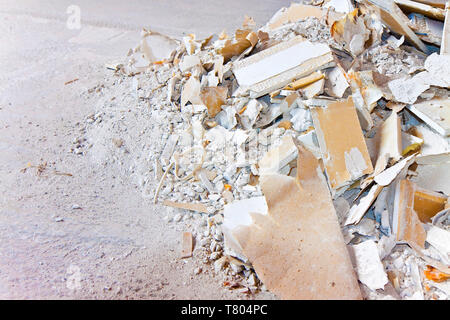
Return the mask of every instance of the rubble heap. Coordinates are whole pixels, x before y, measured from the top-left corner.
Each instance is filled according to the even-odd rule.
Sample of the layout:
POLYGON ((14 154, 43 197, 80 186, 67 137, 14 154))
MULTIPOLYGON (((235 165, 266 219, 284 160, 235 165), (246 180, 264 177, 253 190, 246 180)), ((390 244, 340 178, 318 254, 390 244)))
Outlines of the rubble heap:
MULTIPOLYGON (((203 247, 218 271, 229 266, 233 276, 244 275, 247 279, 246 293, 264 287, 284 299, 448 299, 450 295, 450 241, 448 196, 450 192, 450 101, 448 96, 450 81, 449 17, 443 1, 382 1, 378 0, 340 1, 329 0, 313 4, 295 3, 278 11, 267 24, 258 29, 251 18, 246 17, 241 28, 231 36, 224 32, 201 40, 191 33, 180 41, 143 29, 141 43, 129 52, 127 62, 108 66, 120 80, 130 79, 134 93, 149 115, 140 122, 161 136, 159 141, 146 141, 141 147, 142 189, 154 202, 205 217, 205 235, 183 232, 182 257, 190 257, 195 243, 203 247)), ((231 281, 225 284, 231 288, 240 287, 231 281)), ((93 115, 90 122, 95 124, 97 115, 93 115)), ((123 142, 115 141, 119 149, 123 142)))

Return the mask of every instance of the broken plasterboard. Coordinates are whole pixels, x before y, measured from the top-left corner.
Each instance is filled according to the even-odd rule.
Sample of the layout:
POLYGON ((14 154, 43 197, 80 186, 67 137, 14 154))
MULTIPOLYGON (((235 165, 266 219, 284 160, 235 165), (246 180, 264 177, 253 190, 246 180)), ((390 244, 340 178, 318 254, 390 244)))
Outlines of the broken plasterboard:
POLYGON ((176 49, 178 45, 177 41, 164 35, 151 31, 144 29, 141 34, 142 38, 140 43, 140 47, 141 51, 146 59, 151 63, 164 61, 169 59, 176 49))
POLYGON ((413 182, 403 179, 398 183, 396 188, 393 218, 393 231, 396 236, 397 242, 405 242, 409 244, 414 248, 417 247, 424 248, 424 244, 426 236, 426 233, 414 209, 414 200, 415 186, 413 182))
POLYGON ((384 187, 377 184, 374 184, 367 195, 361 199, 359 203, 353 205, 349 211, 347 218, 345 222, 345 225, 355 224, 359 223, 359 222, 375 200, 383 188, 384 187))
POLYGON ((435 215, 445 209, 445 207, 448 197, 439 193, 421 188, 417 187, 416 186, 414 196, 414 210, 417 214, 421 222, 425 223, 429 223, 435 215))
POLYGON ((448 8, 447 7, 445 15, 445 19, 443 31, 440 53, 442 55, 450 55, 450 9, 448 8))
POLYGON ((450 135, 450 98, 433 98, 435 99, 427 100, 407 106, 408 109, 425 122, 432 128, 440 134, 445 137, 450 135))
POLYGON ((278 44, 235 63, 232 70, 239 85, 250 92, 250 97, 256 98, 281 88, 285 86, 296 79, 306 76, 316 71, 333 66, 335 63, 331 50, 326 44, 320 43, 313 43, 299 36, 289 40, 278 44))
MULTIPOLYGON (((306 19, 312 17, 319 19, 324 18, 327 14, 327 10, 319 7, 318 6, 306 5, 298 3, 292 3, 289 8, 284 7, 277 12, 275 14, 266 25, 269 30, 273 30, 285 24, 295 22, 302 19, 306 19)), ((340 18, 343 14, 330 11, 328 19, 333 20, 340 18)))
POLYGON ((361 299, 361 295, 349 255, 338 222, 325 179, 318 161, 311 152, 307 151, 303 146, 299 146, 298 155, 298 174, 296 179, 285 175, 269 174, 260 177, 260 184, 268 206, 268 213, 257 213, 257 208, 249 209, 248 218, 242 224, 238 219, 231 231, 246 257, 250 260, 258 276, 268 289, 283 299, 361 299))
POLYGON ((450 193, 450 162, 443 162, 439 164, 432 164, 418 165, 415 175, 411 177, 411 180, 419 186, 419 187, 437 192, 442 192, 448 196, 450 193))
POLYGON ((373 240, 368 240, 352 246, 355 256, 356 264, 356 268, 359 280, 368 287, 372 290, 383 289, 388 282, 388 278, 383 265, 380 259, 377 246, 373 240))
POLYGON ((275 148, 270 149, 263 157, 258 163, 260 175, 271 173, 280 173, 283 168, 289 164, 289 163, 297 158, 298 150, 292 137, 290 136, 284 136, 279 146, 275 148))
POLYGON ((192 256, 193 248, 193 237, 191 232, 183 232, 182 237, 182 241, 181 258, 187 258, 192 256))
POLYGON ((393 111, 390 116, 386 119, 377 133, 378 145, 378 153, 374 171, 374 176, 382 172, 392 160, 395 162, 401 158, 402 147, 401 134, 401 128, 400 119, 397 114, 397 113, 393 111))
POLYGON ((444 21, 445 16, 445 12, 446 11, 441 8, 436 8, 430 5, 417 2, 418 1, 404 0, 394 0, 395 3, 402 9, 407 12, 411 12, 418 13, 431 18, 439 20, 444 21))
POLYGON ((351 96, 346 100, 331 102, 325 107, 317 107, 311 108, 312 117, 329 182, 332 189, 336 189, 349 184, 353 181, 365 175, 373 172, 373 168, 365 141, 351 96))
POLYGON ((407 17, 409 17, 409 24, 412 30, 417 34, 419 38, 426 42, 431 43, 435 45, 440 46, 442 41, 443 28, 444 24, 440 21, 433 20, 424 16, 416 14, 411 14, 407 17))
POLYGON ((388 26, 391 31, 398 34, 403 35, 412 43, 419 49, 424 52, 429 51, 425 45, 409 27, 408 24, 408 19, 398 6, 394 2, 393 0, 364 0, 363 3, 368 7, 370 11, 374 12, 381 18, 382 22, 388 26))
POLYGON ((450 260, 450 232, 441 228, 431 225, 427 225, 427 234, 426 241, 439 251, 446 261, 442 261, 447 264, 448 264, 450 260))

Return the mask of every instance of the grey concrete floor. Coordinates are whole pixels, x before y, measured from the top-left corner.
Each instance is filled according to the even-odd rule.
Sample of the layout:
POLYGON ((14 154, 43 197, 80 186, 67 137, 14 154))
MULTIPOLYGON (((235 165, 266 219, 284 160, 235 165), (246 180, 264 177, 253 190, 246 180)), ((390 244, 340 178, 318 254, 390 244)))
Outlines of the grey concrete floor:
POLYGON ((93 102, 85 99, 82 93, 100 83, 105 75, 104 64, 125 56, 126 52, 138 42, 140 29, 145 26, 178 38, 187 33, 196 33, 200 38, 225 29, 231 32, 241 24, 245 14, 253 17, 258 24, 263 24, 280 7, 289 5, 289 1, 211 1, 155 0, 104 1, 32 0, 9 1, 1 0, 0 6, 0 299, 11 299, 237 299, 246 298, 221 288, 220 279, 208 273, 192 278, 193 261, 179 261, 176 251, 179 245, 179 231, 167 227, 160 213, 163 208, 143 201, 139 192, 113 168, 106 170, 85 158, 66 152, 72 141, 79 133, 79 124, 93 109, 93 102), (71 5, 79 5, 81 16, 81 28, 73 31, 67 28, 67 8, 71 5), (28 164, 37 165, 46 162, 49 169, 39 176, 34 167, 23 170, 28 164), (51 171, 70 172, 73 176, 55 175, 51 171), (73 279, 81 280, 80 285, 74 289, 70 284, 73 279), (81 205, 82 210, 71 210, 73 204, 81 205), (64 83, 75 78, 80 79, 69 86, 64 83))

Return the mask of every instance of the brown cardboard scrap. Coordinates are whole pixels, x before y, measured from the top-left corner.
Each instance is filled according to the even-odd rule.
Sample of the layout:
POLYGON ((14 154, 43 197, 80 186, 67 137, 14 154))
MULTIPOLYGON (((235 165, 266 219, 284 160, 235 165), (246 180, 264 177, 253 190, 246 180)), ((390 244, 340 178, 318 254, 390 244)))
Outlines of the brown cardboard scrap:
POLYGON ((408 24, 408 19, 398 6, 394 2, 393 0, 363 0, 362 2, 373 12, 374 12, 380 17, 384 24, 388 26, 392 32, 403 35, 412 43, 419 49, 424 52, 429 52, 425 45, 409 27, 408 24))
POLYGON ((439 193, 421 188, 416 187, 414 197, 414 210, 417 214, 421 222, 426 223, 431 222, 431 218, 435 216, 440 211, 444 210, 446 202, 448 197, 439 193))
POLYGON ((450 135, 450 99, 438 97, 430 100, 427 100, 407 106, 408 109, 425 122, 432 128, 440 134, 445 137, 450 135))
POLYGON ((396 189, 393 218, 393 230, 396 235, 397 242, 405 242, 409 244, 413 247, 417 246, 424 249, 424 244, 426 237, 426 233, 421 223, 417 214, 414 210, 414 203, 415 187, 414 183, 409 180, 403 179, 398 184, 396 189))
POLYGON ((365 175, 373 172, 373 168, 365 141, 351 96, 348 99, 329 103, 327 107, 315 107, 311 109, 313 121, 326 170, 328 180, 332 189, 336 189, 349 184, 353 181, 365 175))
POLYGON ((406 0, 394 0, 395 3, 403 10, 408 13, 412 12, 421 14, 430 18, 439 20, 444 21, 445 15, 445 10, 431 6, 431 5, 421 3, 416 1, 406 0))
POLYGON ((176 202, 168 200, 163 200, 163 205, 181 209, 189 210, 204 213, 209 213, 207 209, 207 206, 201 203, 184 203, 176 202))
POLYGON ((273 46, 269 48, 237 62, 233 66, 233 72, 239 85, 249 91, 252 98, 256 98, 281 88, 285 86, 294 80, 308 75, 316 71, 329 67, 334 66, 335 62, 331 51, 327 44, 320 43, 313 43, 299 36, 273 46))
POLYGON ((181 258, 187 258, 192 256, 193 250, 193 237, 191 232, 183 232, 182 237, 182 241, 181 258))
POLYGON ((234 236, 242 248, 245 255, 251 262, 258 276, 268 289, 283 299, 361 299, 361 294, 346 246, 342 235, 324 176, 314 155, 299 145, 298 168, 297 179, 277 174, 262 175, 260 179, 261 187, 266 199, 268 207, 268 215, 250 212, 251 224, 242 225, 235 229, 234 236))

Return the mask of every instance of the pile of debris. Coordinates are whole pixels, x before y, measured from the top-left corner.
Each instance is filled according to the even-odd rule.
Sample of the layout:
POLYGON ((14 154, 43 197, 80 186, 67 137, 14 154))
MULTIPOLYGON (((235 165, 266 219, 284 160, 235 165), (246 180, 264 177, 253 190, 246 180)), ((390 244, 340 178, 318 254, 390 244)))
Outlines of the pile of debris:
MULTIPOLYGON (((154 184, 143 182, 143 187, 156 203, 206 215, 210 241, 205 243, 218 270, 230 265, 234 274, 252 274, 252 291, 261 284, 282 299, 448 299, 450 295, 450 224, 448 196, 450 192, 450 100, 448 96, 450 81, 450 18, 444 1, 374 0, 342 1, 328 0, 311 4, 295 3, 278 11, 266 25, 257 29, 253 20, 246 16, 242 27, 231 36, 225 33, 198 40, 192 33, 179 41, 144 29, 140 44, 129 52, 127 63, 111 65, 117 77, 131 77, 134 91, 140 101, 145 101, 151 108, 150 121, 160 124, 161 141, 148 141, 152 173, 158 182, 154 184)), ((192 257, 194 242, 190 232, 184 232, 182 257, 192 257)))

